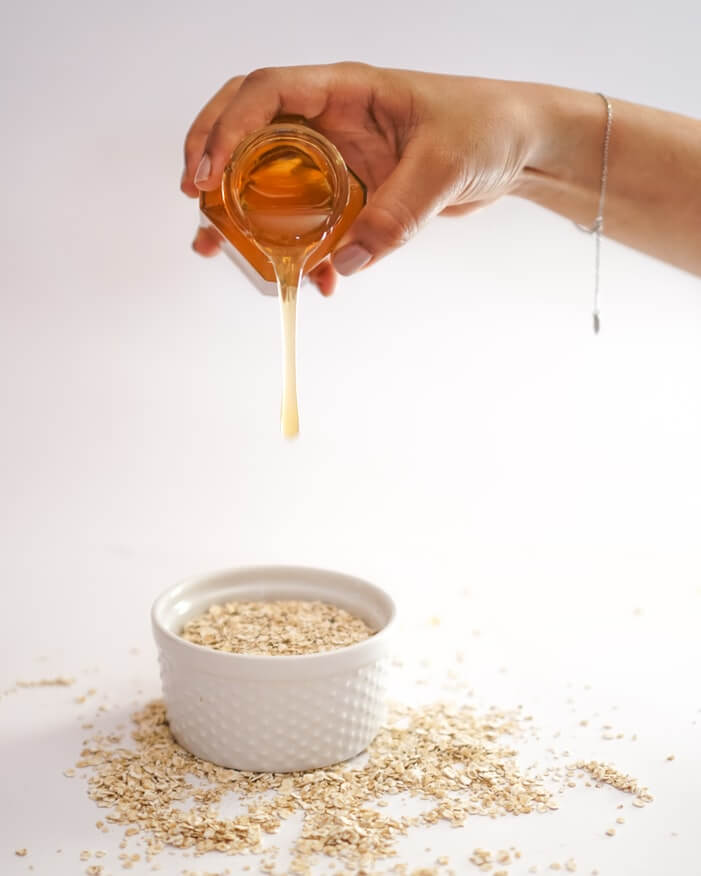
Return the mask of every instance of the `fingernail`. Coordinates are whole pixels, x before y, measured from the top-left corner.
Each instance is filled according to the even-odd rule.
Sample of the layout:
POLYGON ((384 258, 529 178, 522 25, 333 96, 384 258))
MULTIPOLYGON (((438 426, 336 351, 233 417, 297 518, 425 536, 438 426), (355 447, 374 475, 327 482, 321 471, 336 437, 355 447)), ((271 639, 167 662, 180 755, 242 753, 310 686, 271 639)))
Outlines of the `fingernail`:
POLYGON ((206 152, 200 161, 195 174, 194 183, 197 185, 204 182, 209 178, 211 171, 211 160, 208 154, 206 152))
POLYGON ((371 260, 372 256, 362 245, 355 243, 345 246, 334 254, 332 259, 333 265, 340 274, 347 276, 356 272, 366 265, 371 260))

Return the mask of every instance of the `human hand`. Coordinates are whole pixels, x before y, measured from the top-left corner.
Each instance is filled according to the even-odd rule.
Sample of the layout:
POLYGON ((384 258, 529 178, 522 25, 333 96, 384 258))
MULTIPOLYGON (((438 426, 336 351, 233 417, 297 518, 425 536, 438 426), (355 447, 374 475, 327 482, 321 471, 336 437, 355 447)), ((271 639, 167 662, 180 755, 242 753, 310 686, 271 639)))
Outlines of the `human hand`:
MULTIPOLYGON (((278 115, 300 115, 337 146, 344 158, 367 186, 369 200, 330 258, 310 275, 323 294, 332 294, 337 273, 349 275, 369 265, 406 243, 434 214, 464 214, 513 190, 535 147, 533 127, 521 85, 515 83, 378 68, 353 62, 322 66, 267 68, 229 80, 197 116, 186 138, 182 192, 192 197, 220 186, 223 170, 237 144, 249 133, 271 122, 278 115)), ((192 247, 202 255, 212 255, 219 249, 215 235, 200 228, 192 247)))

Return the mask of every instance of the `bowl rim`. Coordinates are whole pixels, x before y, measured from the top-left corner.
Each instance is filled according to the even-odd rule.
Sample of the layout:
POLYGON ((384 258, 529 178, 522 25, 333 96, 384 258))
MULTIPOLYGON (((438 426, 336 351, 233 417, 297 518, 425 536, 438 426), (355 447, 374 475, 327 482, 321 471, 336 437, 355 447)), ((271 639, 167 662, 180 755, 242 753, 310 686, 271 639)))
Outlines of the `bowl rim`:
MULTIPOLYGON (((237 665, 241 668, 300 668, 318 663, 343 662, 361 657, 363 651, 375 652, 380 648, 384 648, 396 624, 397 610, 395 600, 387 591, 365 578, 330 569, 312 566, 280 564, 255 564, 228 567, 189 576, 169 586, 159 593, 152 605, 150 614, 153 631, 172 647, 180 650, 183 656, 189 655, 198 660, 216 661, 221 668, 237 665), (267 573, 280 575, 286 573, 297 574, 301 573, 320 578, 325 576, 338 581, 352 582, 370 590, 387 606, 388 619, 373 635, 359 642, 331 650, 295 655, 244 654, 221 651, 190 642, 168 629, 163 622, 162 617, 169 602, 174 602, 178 595, 185 595, 190 587, 208 582, 213 584, 229 575, 244 578, 248 575, 263 575, 267 573)), ((376 658, 369 654, 369 661, 376 658)))

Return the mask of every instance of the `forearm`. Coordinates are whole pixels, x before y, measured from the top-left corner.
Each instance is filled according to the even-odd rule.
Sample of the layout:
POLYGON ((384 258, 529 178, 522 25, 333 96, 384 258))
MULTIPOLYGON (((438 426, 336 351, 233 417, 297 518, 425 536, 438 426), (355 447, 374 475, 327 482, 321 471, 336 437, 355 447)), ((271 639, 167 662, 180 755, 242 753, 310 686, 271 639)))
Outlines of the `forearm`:
MULTIPOLYGON (((701 276, 701 121, 613 99, 613 121, 609 151, 607 192, 604 213, 604 233, 608 236, 701 276)), ((547 86, 525 85, 524 96, 540 133, 530 164, 522 172, 515 193, 586 226, 593 224, 598 208, 606 111, 604 102, 599 95, 547 86)))

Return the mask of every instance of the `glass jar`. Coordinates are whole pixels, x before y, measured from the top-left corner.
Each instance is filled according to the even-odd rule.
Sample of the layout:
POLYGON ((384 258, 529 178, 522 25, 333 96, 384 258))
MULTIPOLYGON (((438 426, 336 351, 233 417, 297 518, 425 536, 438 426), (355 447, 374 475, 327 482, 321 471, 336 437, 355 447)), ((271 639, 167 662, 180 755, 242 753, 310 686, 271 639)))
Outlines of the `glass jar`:
POLYGON ((237 264, 260 291, 273 295, 278 291, 270 254, 271 250, 284 251, 285 247, 298 248, 302 246, 308 250, 304 271, 306 275, 329 254, 359 213, 366 201, 366 187, 346 165, 339 151, 330 141, 299 118, 281 118, 245 138, 235 150, 223 173, 221 185, 217 190, 200 194, 201 224, 218 232, 223 251, 237 264))

